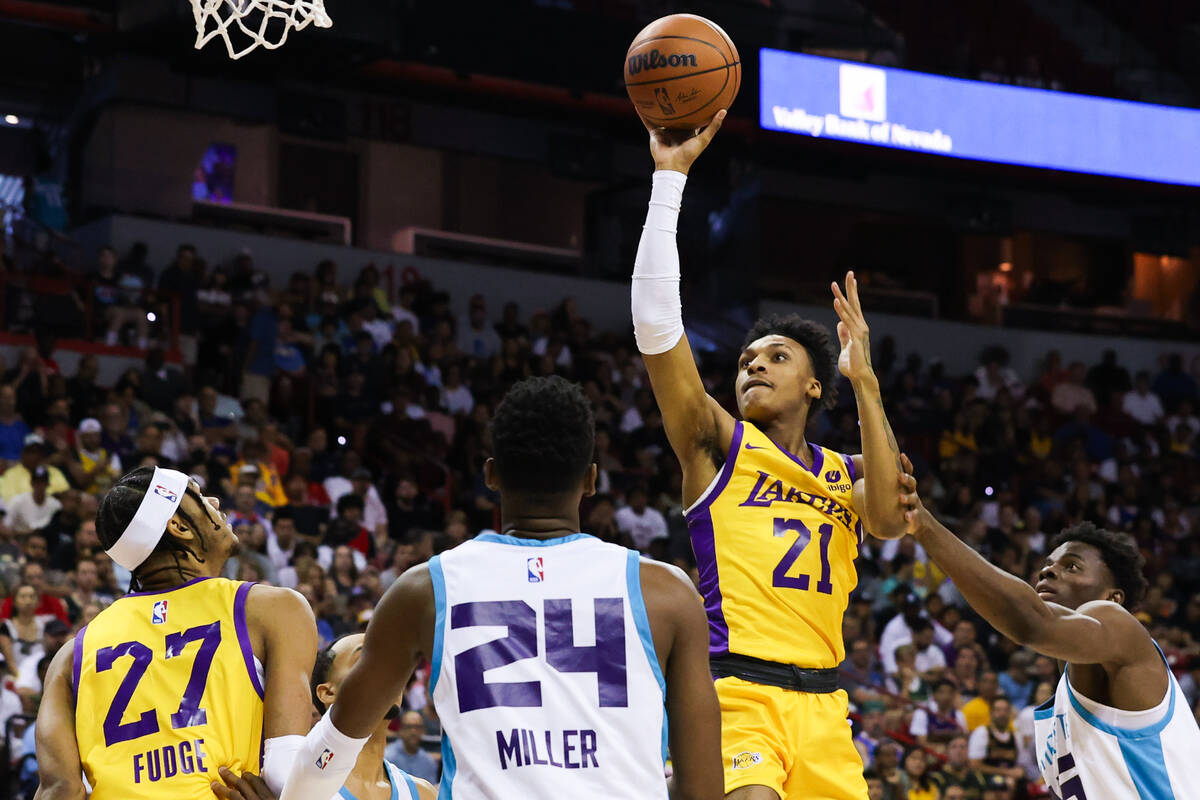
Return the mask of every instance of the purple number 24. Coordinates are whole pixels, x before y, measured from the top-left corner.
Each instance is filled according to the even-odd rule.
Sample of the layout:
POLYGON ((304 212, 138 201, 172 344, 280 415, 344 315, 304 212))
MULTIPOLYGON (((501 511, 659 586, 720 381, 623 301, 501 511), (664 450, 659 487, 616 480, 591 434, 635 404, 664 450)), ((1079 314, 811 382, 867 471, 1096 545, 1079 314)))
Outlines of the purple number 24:
MULTIPOLYGON (((158 732, 159 726, 156 709, 144 710, 136 721, 125 723, 121 722, 137 687, 153 660, 153 651, 143 643, 134 641, 103 648, 97 651, 96 672, 111 670, 118 658, 129 656, 133 662, 118 688, 103 722, 106 747, 158 732)), ((173 730, 203 724, 207 721, 205 709, 199 707, 207 682, 213 659, 221 639, 220 622, 214 622, 167 635, 165 643, 165 657, 169 659, 181 655, 188 644, 197 641, 201 642, 178 710, 171 714, 170 720, 173 730)))
MULTIPOLYGON (((800 520, 775 518, 773 536, 780 537, 791 531, 797 533, 797 538, 774 569, 772 586, 802 590, 809 590, 810 576, 806 574, 795 576, 788 576, 788 571, 811 541, 812 533, 800 520)), ((831 571, 829 559, 829 546, 833 531, 833 525, 823 523, 818 529, 821 564, 821 574, 816 586, 818 592, 824 594, 832 594, 831 571)))

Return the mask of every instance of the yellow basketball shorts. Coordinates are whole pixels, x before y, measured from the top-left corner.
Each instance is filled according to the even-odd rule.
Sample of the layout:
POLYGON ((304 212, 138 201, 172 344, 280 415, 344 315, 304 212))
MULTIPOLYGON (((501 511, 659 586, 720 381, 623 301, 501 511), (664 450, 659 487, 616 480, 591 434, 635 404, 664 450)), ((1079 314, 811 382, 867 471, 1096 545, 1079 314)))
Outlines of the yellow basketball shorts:
POLYGON ((784 800, 867 800, 868 795, 861 758, 853 743, 851 728, 848 722, 848 696, 843 690, 827 694, 813 694, 753 683, 736 677, 722 677, 715 682, 722 715, 722 745, 726 794, 743 786, 760 785, 771 788, 784 800))

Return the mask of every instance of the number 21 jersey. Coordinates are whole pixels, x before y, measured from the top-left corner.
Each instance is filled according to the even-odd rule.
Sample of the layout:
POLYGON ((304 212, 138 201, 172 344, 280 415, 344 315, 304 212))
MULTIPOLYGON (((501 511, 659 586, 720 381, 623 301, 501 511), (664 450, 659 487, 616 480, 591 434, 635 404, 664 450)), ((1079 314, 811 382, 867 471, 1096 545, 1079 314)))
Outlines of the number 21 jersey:
POLYGON ((539 541, 489 533, 479 536, 429 561, 437 611, 431 679, 432 696, 443 726, 443 771, 439 797, 459 800, 525 798, 599 800, 667 797, 664 774, 667 734, 665 687, 642 598, 639 554, 584 534, 539 541))
POLYGON ((696 559, 709 622, 711 655, 737 654, 809 668, 834 668, 844 659, 841 621, 858 578, 854 564, 864 533, 851 496, 855 476, 853 458, 813 445, 812 466, 805 465, 748 422, 737 422, 726 461, 708 489, 685 513, 696 559))
POLYGON ((262 676, 252 651, 244 607, 252 584, 217 578, 199 578, 164 592, 131 593, 114 602, 74 637, 73 682, 76 699, 76 735, 85 776, 92 788, 91 800, 134 800, 169 797, 175 800, 212 800, 211 782, 221 766, 258 773, 260 767, 263 708, 262 676))

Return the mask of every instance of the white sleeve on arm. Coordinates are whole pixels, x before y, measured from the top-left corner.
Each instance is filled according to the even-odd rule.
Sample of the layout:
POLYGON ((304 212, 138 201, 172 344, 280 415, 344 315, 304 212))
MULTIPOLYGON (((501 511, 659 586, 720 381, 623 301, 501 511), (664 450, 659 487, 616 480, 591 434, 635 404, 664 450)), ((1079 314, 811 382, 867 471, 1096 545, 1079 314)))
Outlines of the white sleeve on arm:
POLYGON ((303 746, 306 737, 297 734, 275 737, 268 739, 264 742, 262 777, 264 781, 274 794, 280 794, 292 769, 297 754, 303 746))
POLYGON ((679 256, 676 241, 677 224, 686 174, 661 169, 653 174, 651 196, 646 220, 636 255, 631 290, 631 309, 636 342, 640 352, 649 355, 665 353, 674 347, 684 334, 681 312, 679 256))
POLYGON ((336 796, 352 770, 363 747, 369 737, 358 739, 349 737, 336 729, 328 711, 310 731, 297 751, 296 757, 279 800, 330 800, 336 796))

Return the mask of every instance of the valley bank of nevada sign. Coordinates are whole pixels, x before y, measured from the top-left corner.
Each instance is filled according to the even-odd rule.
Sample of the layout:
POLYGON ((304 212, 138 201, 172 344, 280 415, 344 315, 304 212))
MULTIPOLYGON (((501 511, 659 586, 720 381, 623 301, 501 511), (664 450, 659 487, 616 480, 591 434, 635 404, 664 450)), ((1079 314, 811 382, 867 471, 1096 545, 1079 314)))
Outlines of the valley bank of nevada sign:
POLYGON ((760 125, 765 129, 955 157, 1200 187, 1200 110, 1149 104, 944 77, 763 48, 760 52, 760 125))

